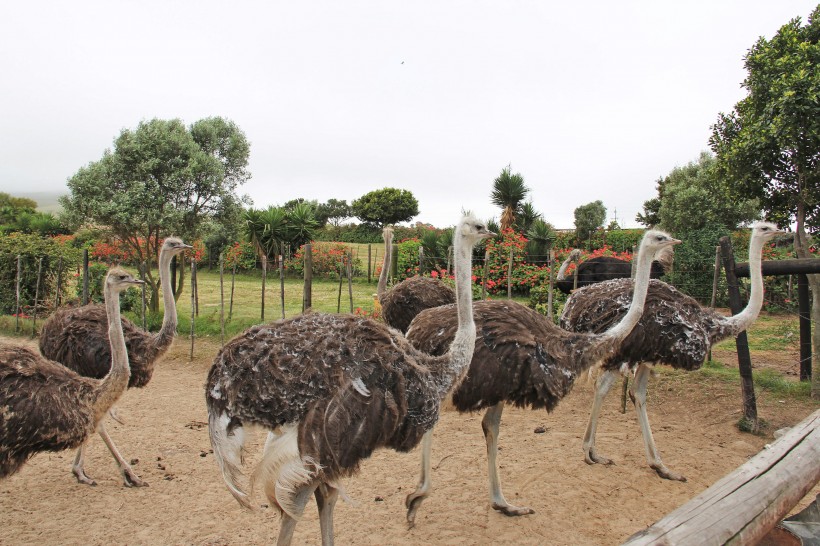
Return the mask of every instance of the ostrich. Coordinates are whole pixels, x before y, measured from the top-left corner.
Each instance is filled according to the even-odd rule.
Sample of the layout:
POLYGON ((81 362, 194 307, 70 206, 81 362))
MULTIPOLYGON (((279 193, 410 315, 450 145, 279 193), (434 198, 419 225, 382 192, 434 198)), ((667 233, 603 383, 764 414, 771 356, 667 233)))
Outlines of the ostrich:
MULTIPOLYGON (((620 322, 602 334, 579 334, 563 330, 538 312, 515 302, 498 300, 477 302, 474 307, 477 335, 474 355, 465 379, 452 393, 453 405, 458 412, 474 412, 488 407, 482 421, 488 455, 490 497, 493 508, 509 516, 533 513, 530 508, 509 505, 502 492, 496 462, 500 421, 505 401, 520 407, 544 408, 551 412, 563 397, 569 393, 577 376, 612 353, 629 333, 642 314, 650 266, 654 254, 664 248, 681 242, 664 233, 652 230, 644 235, 638 255, 637 284, 629 311, 620 322)), ((453 305, 422 311, 412 323, 406 337, 417 348, 432 355, 441 354, 453 339, 456 319, 453 305)), ((420 480, 415 491, 406 497, 408 523, 414 524, 416 512, 431 490, 430 463, 432 436, 432 430, 425 435, 422 445, 422 467, 420 480)))
MULTIPOLYGON (((726 317, 710 309, 701 307, 697 301, 662 281, 652 280, 645 303, 645 312, 638 324, 616 352, 608 356, 602 365, 603 371, 596 381, 596 391, 583 445, 587 464, 612 464, 611 460, 598 454, 595 447, 595 434, 603 400, 622 370, 635 369, 635 379, 630 390, 640 424, 649 466, 665 479, 686 481, 685 477, 669 470, 662 461, 653 438, 646 411, 646 389, 652 366, 657 363, 665 363, 679 369, 692 370, 699 369, 713 344, 744 331, 755 321, 762 306, 764 292, 761 265, 761 253, 765 242, 783 232, 771 223, 759 222, 753 226, 749 249, 751 288, 749 301, 745 309, 737 315, 726 317)), ((574 292, 567 301, 561 320, 561 327, 574 332, 598 332, 606 329, 626 311, 632 284, 630 279, 617 279, 589 286, 574 292)))
POLYGON ((126 389, 130 376, 128 356, 120 316, 118 294, 131 286, 144 283, 120 269, 111 269, 106 278, 104 292, 108 324, 109 349, 112 359, 108 372, 102 379, 84 377, 56 362, 47 359, 24 347, 0 344, 0 479, 16 473, 29 458, 40 451, 58 451, 79 446, 92 434, 104 416, 126 389))
MULTIPOLYGON (((39 346, 41 354, 46 358, 60 363, 83 376, 97 379, 106 375, 110 369, 111 357, 107 340, 106 309, 100 305, 87 305, 82 307, 56 311, 43 325, 40 332, 39 346)), ((168 350, 175 336, 177 323, 176 305, 171 287, 170 270, 172 257, 192 247, 174 237, 168 237, 163 243, 159 257, 159 273, 165 312, 161 329, 155 334, 146 333, 127 319, 122 319, 131 370, 128 388, 140 388, 146 386, 152 376, 156 362, 168 350)), ((147 485, 133 470, 118 450, 106 430, 104 422, 99 422, 97 430, 116 461, 126 487, 147 485)), ((71 470, 80 484, 96 485, 95 481, 84 473, 84 444, 79 447, 71 470)))
POLYGON ((209 420, 209 432, 214 454, 228 488, 241 505, 249 508, 251 495, 240 486, 244 425, 257 424, 271 431, 251 483, 262 483, 268 500, 278 508, 283 518, 277 544, 289 544, 295 527, 311 494, 316 495, 323 544, 333 544, 333 509, 338 496, 337 479, 354 474, 362 461, 380 446, 403 452, 412 449, 437 420, 441 400, 464 376, 472 356, 476 332, 472 314, 471 259, 473 245, 494 234, 469 214, 456 226, 455 239, 458 330, 445 354, 433 357, 414 348, 399 332, 383 323, 356 316, 311 313, 251 328, 229 342, 218 354, 209 373, 205 389, 209 420))
POLYGON ((440 280, 427 277, 416 276, 403 280, 388 291, 386 290, 387 272, 392 259, 392 246, 393 232, 389 226, 383 229, 383 236, 385 243, 385 257, 378 284, 377 294, 382 310, 382 316, 387 324, 405 333, 412 319, 422 310, 455 302, 455 292, 440 280))
MULTIPOLYGON (((581 287, 600 282, 617 278, 630 278, 632 273, 632 267, 631 263, 612 256, 599 256, 583 261, 577 265, 577 286, 581 287)), ((566 276, 566 270, 570 262, 578 262, 582 252, 578 249, 573 249, 569 255, 561 265, 557 274, 556 287, 565 294, 570 294, 574 288, 574 279, 566 276)), ((657 279, 670 270, 674 257, 671 247, 667 247, 664 251, 660 252, 653 263, 650 272, 650 278, 657 279)))

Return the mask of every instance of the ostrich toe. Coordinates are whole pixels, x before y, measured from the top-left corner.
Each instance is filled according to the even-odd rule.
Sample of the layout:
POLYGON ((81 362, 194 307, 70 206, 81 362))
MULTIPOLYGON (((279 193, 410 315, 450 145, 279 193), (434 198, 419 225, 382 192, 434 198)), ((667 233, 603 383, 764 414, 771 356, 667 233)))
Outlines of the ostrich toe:
POLYGON ((610 459, 600 455, 593 449, 590 449, 585 452, 585 462, 590 465, 597 464, 602 464, 607 466, 614 465, 614 461, 610 459))
POLYGON ((79 483, 91 486, 96 486, 97 482, 91 478, 87 476, 82 467, 72 466, 72 472, 76 478, 79 483))
POLYGON ((660 477, 665 479, 679 481, 683 482, 687 482, 687 478, 680 474, 674 472, 668 469, 664 464, 660 463, 661 464, 654 464, 650 465, 653 470, 655 470, 660 477))
POLYGON ((528 507, 519 507, 507 504, 502 505, 498 503, 493 503, 492 508, 502 513, 507 516, 519 516, 533 514, 536 512, 534 510, 528 507))
POLYGON ((407 509, 407 513, 406 518, 410 529, 415 526, 415 518, 417 511, 426 497, 428 497, 426 493, 416 491, 416 492, 407 495, 405 501, 405 505, 407 509))
POLYGON ((126 487, 147 487, 149 484, 143 480, 129 467, 121 469, 121 473, 123 477, 123 482, 126 487))

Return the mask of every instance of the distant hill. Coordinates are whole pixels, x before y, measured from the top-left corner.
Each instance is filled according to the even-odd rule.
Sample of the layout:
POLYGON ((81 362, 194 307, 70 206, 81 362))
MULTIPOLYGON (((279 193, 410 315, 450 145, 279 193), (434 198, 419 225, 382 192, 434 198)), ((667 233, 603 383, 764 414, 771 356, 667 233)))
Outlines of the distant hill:
POLYGON ((31 199, 37 202, 37 210, 41 212, 46 212, 56 214, 60 213, 63 210, 58 202, 58 198, 68 193, 64 192, 49 192, 45 191, 31 192, 6 191, 14 197, 19 197, 31 199))

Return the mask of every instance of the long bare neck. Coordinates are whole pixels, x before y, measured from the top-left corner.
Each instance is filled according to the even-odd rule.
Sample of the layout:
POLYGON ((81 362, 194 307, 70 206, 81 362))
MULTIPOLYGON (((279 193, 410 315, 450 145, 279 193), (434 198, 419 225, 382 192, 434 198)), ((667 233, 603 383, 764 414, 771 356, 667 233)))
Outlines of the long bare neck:
POLYGON ((564 261, 561 265, 557 273, 556 280, 561 281, 566 280, 566 271, 569 265, 573 260, 573 256, 571 253, 564 261))
POLYGON ((173 258, 172 253, 163 248, 160 254, 159 261, 159 270, 160 282, 163 300, 164 314, 161 330, 154 337, 154 342, 156 349, 161 350, 168 348, 173 340, 176 333, 177 323, 178 318, 177 315, 176 305, 171 284, 171 262, 173 258))
POLYGON ((764 296, 764 288, 762 272, 762 251, 764 244, 763 237, 754 237, 750 240, 749 257, 749 267, 751 284, 750 291, 749 300, 746 307, 738 314, 727 318, 725 323, 732 332, 734 336, 745 330, 755 321, 762 307, 764 296))
POLYGON ((95 423, 99 421, 126 389, 130 378, 130 369, 126 345, 121 321, 120 310, 119 293, 106 283, 104 296, 108 323, 108 332, 112 361, 110 371, 100 382, 97 393, 97 399, 94 406, 95 418, 95 423))
POLYGON ((473 355, 476 337, 476 327, 473 316, 472 291, 472 248, 459 233, 454 240, 456 300, 458 327, 452 343, 446 355, 447 361, 439 382, 439 392, 442 398, 453 388, 460 383, 465 377, 473 355))
POLYGON ((611 328, 602 334, 603 338, 610 341, 619 342, 627 337, 634 327, 639 321, 644 311, 644 306, 649 284, 651 272, 651 266, 653 259, 653 253, 648 251, 642 246, 639 250, 637 258, 638 261, 636 271, 634 288, 632 301, 627 312, 621 320, 611 328))
POLYGON ((385 244, 384 260, 377 287, 377 297, 381 298, 381 297, 386 291, 388 273, 392 259, 392 239, 393 241, 392 231, 385 234, 384 240, 385 244))

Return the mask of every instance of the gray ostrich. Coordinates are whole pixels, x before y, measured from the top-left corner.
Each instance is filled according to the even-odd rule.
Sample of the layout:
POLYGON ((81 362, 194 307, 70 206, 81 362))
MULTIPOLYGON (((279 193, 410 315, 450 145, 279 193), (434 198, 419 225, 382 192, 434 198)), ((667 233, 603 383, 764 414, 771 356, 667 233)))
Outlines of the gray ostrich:
MULTIPOLYGON (((111 365, 110 346, 108 342, 106 308, 101 305, 88 305, 77 308, 58 310, 43 325, 40 332, 39 345, 41 354, 48 359, 58 362, 82 376, 99 379, 107 374, 111 365)), ((171 261, 174 256, 192 247, 171 236, 163 242, 159 256, 159 273, 165 312, 161 329, 154 335, 139 328, 127 319, 123 318, 122 323, 131 369, 128 388, 142 388, 150 381, 157 361, 168 350, 175 336, 177 323, 176 303, 173 296, 170 275, 171 261)), ((100 422, 97 430, 116 461, 126 486, 142 486, 147 485, 133 470, 114 444, 105 427, 104 422, 100 422)), ((84 473, 84 443, 78 450, 71 470, 81 484, 96 485, 95 481, 84 473)))
MULTIPOLYGON (((533 513, 530 508, 510 505, 502 494, 497 467, 497 446, 501 416, 505 402, 521 407, 544 408, 551 412, 563 397, 568 394, 579 374, 601 361, 616 349, 642 315, 652 256, 660 250, 680 242, 665 233, 652 230, 643 236, 638 255, 637 284, 629 311, 620 322, 601 334, 579 334, 563 330, 538 312, 515 302, 499 300, 477 302, 474 307, 477 335, 475 351, 466 378, 452 393, 453 405, 458 412, 474 412, 488 407, 482 421, 488 455, 490 496, 493 508, 509 516, 533 513)), ((453 339, 456 325, 455 309, 452 305, 422 311, 412 323, 406 337, 417 348, 432 355, 441 354, 453 339)), ((416 512, 431 490, 430 462, 432 435, 430 430, 423 439, 421 477, 415 491, 406 497, 408 523, 414 524, 416 512)))
MULTIPOLYGON (((630 278, 632 273, 632 263, 612 256, 597 256, 584 261, 577 265, 577 288, 600 282, 617 278, 630 278)), ((570 262, 578 262, 582 252, 578 249, 573 249, 560 267, 556 279, 556 287, 565 294, 570 294, 575 287, 574 278, 566 276, 566 270, 570 262)), ((651 267, 650 278, 659 278, 671 269, 674 258, 674 254, 670 247, 659 253, 651 267)))
POLYGON ((383 232, 383 238, 385 242, 385 253, 383 266, 380 274, 377 291, 377 295, 382 309, 382 316, 387 324, 405 333, 412 319, 422 310, 448 304, 455 302, 455 292, 440 280, 428 277, 416 276, 405 279, 390 289, 386 290, 387 280, 387 272, 392 259, 392 248, 393 232, 390 227, 384 227, 383 232))
POLYGON ((283 515, 278 544, 289 545, 296 525, 311 494, 317 498, 323 544, 333 544, 333 509, 338 496, 337 479, 354 474, 362 460, 368 458, 377 447, 388 447, 403 453, 413 448, 438 419, 440 400, 463 378, 472 356, 476 334, 472 311, 471 256, 474 244, 494 235, 473 216, 465 216, 455 230, 456 280, 458 327, 442 356, 430 356, 414 348, 398 331, 380 322, 350 315, 307 314, 251 328, 229 342, 216 357, 205 384, 210 438, 216 460, 229 490, 242 506, 250 507, 250 495, 241 484, 241 459, 246 425, 259 425, 270 431, 262 459, 254 473, 252 483, 262 483, 268 499, 283 515))
MULTIPOLYGON (((699 369, 706 358, 710 347, 721 340, 737 335, 749 327, 757 317, 762 306, 764 289, 761 268, 761 256, 764 243, 782 232, 773 224, 760 222, 753 225, 749 251, 751 283, 750 299, 744 310, 737 315, 726 317, 711 309, 704 308, 695 300, 662 281, 654 280, 650 283, 643 316, 630 334, 613 354, 609 355, 602 365, 603 371, 596 381, 596 391, 583 445, 587 463, 613 464, 611 460, 598 454, 595 447, 595 438, 602 401, 616 380, 619 373, 635 370, 635 379, 630 390, 641 428, 648 463, 662 478, 685 481, 685 477, 668 469, 662 461, 654 441, 646 411, 646 389, 652 366, 659 363, 668 364, 675 368, 689 370, 699 369)), ((567 301, 561 320, 561 327, 574 332, 599 332, 608 328, 626 312, 630 293, 634 284, 628 279, 617 279, 585 287, 574 292, 567 301)))
POLYGON ((130 372, 119 307, 119 293, 131 286, 143 284, 126 272, 115 267, 107 275, 104 288, 105 304, 108 320, 109 352, 113 360, 102 380, 84 377, 56 362, 47 359, 24 347, 0 344, 0 479, 15 474, 29 458, 41 451, 58 451, 79 446, 90 436, 108 411, 127 388, 130 372))

